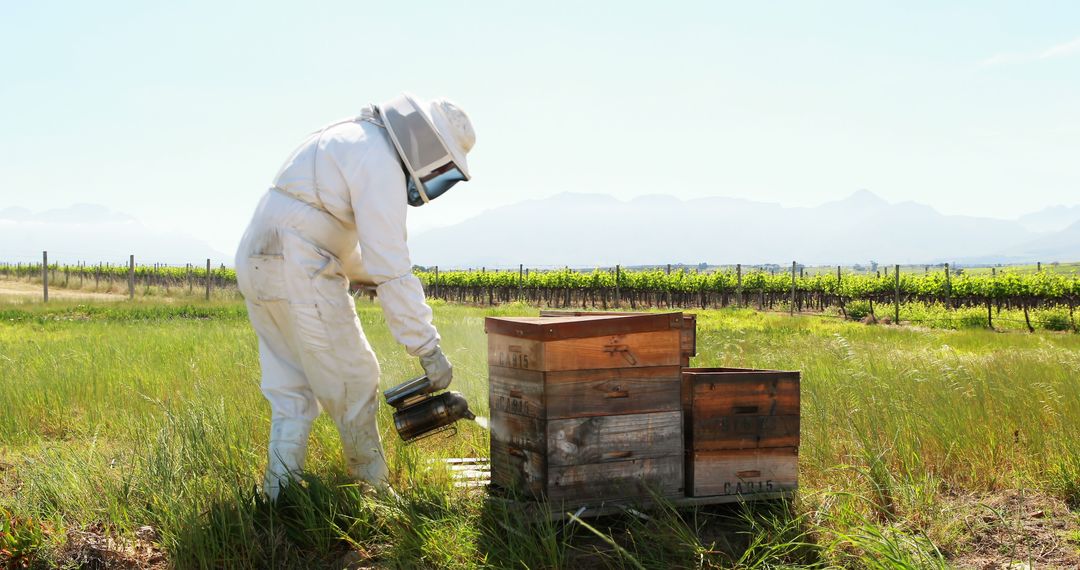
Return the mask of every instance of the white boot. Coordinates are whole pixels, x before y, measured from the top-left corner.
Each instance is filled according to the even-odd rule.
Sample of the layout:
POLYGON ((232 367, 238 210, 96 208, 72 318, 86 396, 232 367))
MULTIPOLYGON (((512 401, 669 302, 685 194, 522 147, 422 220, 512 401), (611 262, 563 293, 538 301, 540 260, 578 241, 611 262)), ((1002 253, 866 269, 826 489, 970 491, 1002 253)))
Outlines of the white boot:
POLYGON ((310 432, 312 426, 311 422, 300 420, 272 420, 270 439, 268 447, 269 453, 269 459, 264 480, 264 491, 272 501, 276 500, 280 491, 289 481, 296 480, 304 466, 310 432))

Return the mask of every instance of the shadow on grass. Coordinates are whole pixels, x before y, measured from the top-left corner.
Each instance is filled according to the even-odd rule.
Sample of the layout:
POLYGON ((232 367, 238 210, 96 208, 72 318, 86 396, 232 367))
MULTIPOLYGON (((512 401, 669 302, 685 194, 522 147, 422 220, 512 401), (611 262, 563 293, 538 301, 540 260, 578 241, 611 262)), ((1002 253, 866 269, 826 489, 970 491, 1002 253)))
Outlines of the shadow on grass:
POLYGON ((305 474, 300 482, 284 488, 276 503, 271 503, 255 488, 239 490, 229 499, 215 502, 199 512, 191 512, 185 520, 179 520, 163 533, 162 542, 176 568, 338 568, 348 566, 348 560, 374 559, 387 539, 385 532, 390 515, 386 506, 368 496, 352 481, 340 476, 328 479, 305 474))
POLYGON ((527 510, 515 503, 495 501, 486 503, 481 519, 483 530, 480 546, 491 566, 499 568, 730 568, 821 567, 820 550, 810 541, 805 518, 795 514, 790 502, 778 501, 677 509, 662 501, 649 510, 630 509, 622 514, 583 519, 550 520, 550 513, 540 509, 527 510))

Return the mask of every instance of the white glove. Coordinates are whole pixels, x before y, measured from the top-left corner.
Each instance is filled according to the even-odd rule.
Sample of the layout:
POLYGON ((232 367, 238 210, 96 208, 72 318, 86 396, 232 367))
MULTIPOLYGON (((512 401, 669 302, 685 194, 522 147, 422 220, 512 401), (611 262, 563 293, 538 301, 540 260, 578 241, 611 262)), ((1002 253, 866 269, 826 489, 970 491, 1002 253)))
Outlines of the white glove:
POLYGON ((424 356, 420 357, 421 364, 431 384, 431 392, 442 390, 447 388, 451 382, 452 378, 452 366, 439 346, 436 346, 434 351, 424 356))

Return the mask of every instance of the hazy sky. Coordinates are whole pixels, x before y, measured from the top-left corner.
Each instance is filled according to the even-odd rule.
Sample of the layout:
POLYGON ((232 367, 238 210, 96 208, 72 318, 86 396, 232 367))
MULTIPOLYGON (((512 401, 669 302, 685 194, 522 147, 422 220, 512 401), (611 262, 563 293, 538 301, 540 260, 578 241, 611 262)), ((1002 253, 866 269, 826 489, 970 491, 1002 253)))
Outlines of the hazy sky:
POLYGON ((405 89, 421 96, 448 95, 470 113, 478 135, 469 165, 476 179, 429 206, 409 212, 413 231, 455 221, 492 206, 569 191, 633 195, 664 193, 686 198, 718 194, 804 206, 837 199, 864 187, 891 201, 915 200, 947 212, 1009 217, 1052 204, 1080 204, 1080 4, 1073 2, 648 2, 408 2, 261 2, 4 2, 0 10, 0 174, 0 207, 19 206, 40 210, 84 202, 105 204, 156 226, 183 229, 231 252, 257 201, 288 152, 311 130, 405 89))

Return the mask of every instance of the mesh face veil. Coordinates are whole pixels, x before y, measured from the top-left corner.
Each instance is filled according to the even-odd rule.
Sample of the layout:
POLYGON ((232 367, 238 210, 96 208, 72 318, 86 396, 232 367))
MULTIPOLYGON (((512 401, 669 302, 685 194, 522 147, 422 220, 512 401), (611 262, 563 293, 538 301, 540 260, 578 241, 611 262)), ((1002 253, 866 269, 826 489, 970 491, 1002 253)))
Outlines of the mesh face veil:
POLYGON ((408 203, 413 206, 420 206, 442 195, 457 183, 470 180, 462 152, 460 160, 414 98, 407 93, 379 106, 379 112, 389 135, 404 165, 408 175, 407 189, 408 203))

